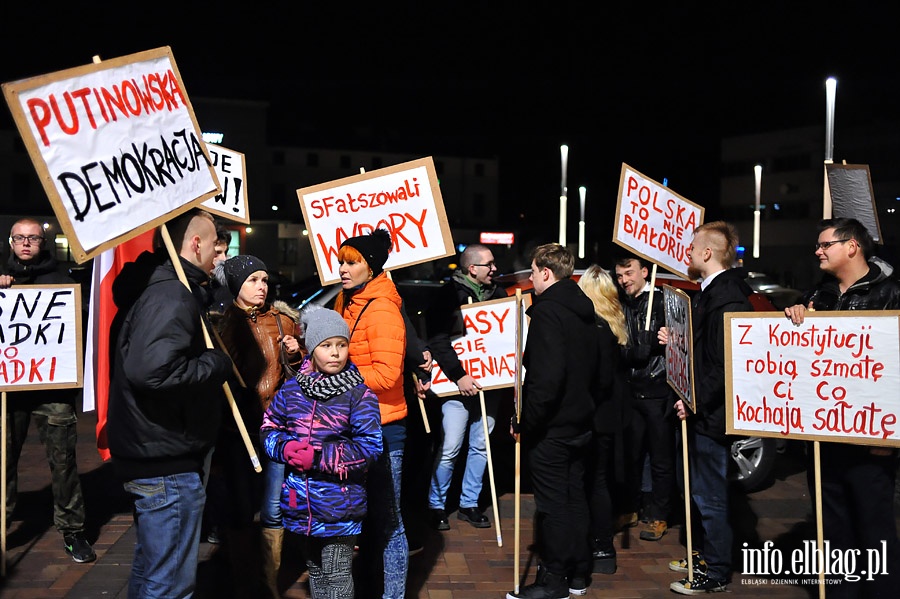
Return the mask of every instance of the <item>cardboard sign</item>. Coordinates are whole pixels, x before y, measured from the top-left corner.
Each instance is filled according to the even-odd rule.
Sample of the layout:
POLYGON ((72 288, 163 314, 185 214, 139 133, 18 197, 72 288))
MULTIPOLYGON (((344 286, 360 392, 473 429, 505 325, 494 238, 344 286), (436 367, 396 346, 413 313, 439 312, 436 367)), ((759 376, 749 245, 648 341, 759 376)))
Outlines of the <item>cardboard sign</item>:
POLYGON ((170 49, 166 47, 2 85, 4 96, 74 256, 79 263, 168 220, 219 192, 216 177, 206 153, 206 147, 170 49))
POLYGON ((818 440, 870 445, 900 446, 900 394, 900 311, 836 311, 832 312, 807 312, 803 325, 796 327, 784 316, 756 316, 751 313, 725 314, 727 432, 748 435, 818 440))
POLYGON ((243 153, 237 152, 216 144, 207 144, 207 150, 221 186, 222 192, 203 202, 202 207, 212 213, 234 221, 246 224, 250 223, 246 181, 246 165, 243 153))
POLYGON ((385 270, 407 266, 454 255, 455 250, 446 216, 432 158, 428 157, 315 186, 299 189, 297 192, 322 286, 339 281, 337 253, 341 243, 351 237, 367 234, 377 228, 388 229, 394 244, 385 266, 385 270))
MULTIPOLYGON (((517 317, 523 322, 527 320, 517 313, 516 296, 461 306, 466 334, 450 340, 464 369, 486 390, 514 386, 516 382, 516 365, 522 361, 517 355, 517 317)), ((432 373, 432 391, 439 396, 460 394, 457 385, 445 375, 439 364, 435 363, 432 373)), ((522 334, 524 339, 527 334, 527 323, 522 334)))
POLYGON ((876 243, 883 244, 877 213, 877 208, 868 165, 825 164, 827 181, 831 199, 833 217, 855 218, 863 224, 876 243))
POLYGON ((49 285, 43 286, 24 285, 0 289, 0 372, 0 391, 27 390, 81 387, 83 370, 81 290, 77 285, 49 285))
POLYGON ((687 272, 689 260, 689 249, 695 228, 703 223, 704 208, 686 199, 668 188, 645 176, 623 163, 621 173, 613 241, 649 261, 660 265, 685 279, 689 279, 687 272))
POLYGON ((692 412, 696 412, 694 389, 693 354, 693 333, 690 297, 682 291, 669 285, 663 285, 665 320, 668 333, 668 339, 665 350, 666 362, 666 378, 667 382, 692 412))

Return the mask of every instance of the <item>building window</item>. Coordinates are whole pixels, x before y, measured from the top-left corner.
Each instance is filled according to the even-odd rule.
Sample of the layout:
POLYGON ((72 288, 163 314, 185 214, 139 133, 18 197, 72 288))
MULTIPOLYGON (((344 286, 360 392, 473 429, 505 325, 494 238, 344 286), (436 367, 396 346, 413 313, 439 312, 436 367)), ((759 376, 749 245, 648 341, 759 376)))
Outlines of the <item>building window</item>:
POLYGON ((474 173, 476 177, 484 177, 485 173, 484 163, 478 162, 475 165, 474 169, 474 173))
POLYGON ((483 193, 478 192, 473 194, 472 217, 475 219, 481 219, 485 217, 486 198, 483 193))
POLYGON ((319 167, 319 157, 318 153, 311 153, 313 152, 307 154, 306 166, 311 167, 319 167))
POLYGON ((340 167, 344 169, 348 169, 351 168, 351 157, 348 155, 341 155, 340 158, 340 167))

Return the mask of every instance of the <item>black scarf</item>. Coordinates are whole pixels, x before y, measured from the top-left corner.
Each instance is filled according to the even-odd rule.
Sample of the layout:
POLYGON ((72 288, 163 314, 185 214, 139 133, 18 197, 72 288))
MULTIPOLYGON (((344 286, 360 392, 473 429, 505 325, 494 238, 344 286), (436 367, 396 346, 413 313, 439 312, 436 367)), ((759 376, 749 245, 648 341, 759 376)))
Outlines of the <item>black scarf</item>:
POLYGON ((334 375, 315 376, 311 374, 297 374, 296 380, 307 397, 318 401, 326 400, 351 390, 364 382, 362 375, 354 368, 348 368, 334 375))

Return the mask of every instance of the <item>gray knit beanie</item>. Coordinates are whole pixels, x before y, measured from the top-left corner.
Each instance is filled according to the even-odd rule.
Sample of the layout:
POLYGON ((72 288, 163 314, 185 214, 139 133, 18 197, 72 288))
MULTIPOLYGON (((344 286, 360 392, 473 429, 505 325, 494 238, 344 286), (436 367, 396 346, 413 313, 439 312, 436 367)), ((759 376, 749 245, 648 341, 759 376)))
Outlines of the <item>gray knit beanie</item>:
POLYGON ((333 337, 342 337, 349 340, 350 334, 349 327, 342 317, 335 311, 316 304, 309 304, 302 312, 300 317, 304 333, 304 344, 309 352, 313 351, 317 346, 327 339, 333 337))

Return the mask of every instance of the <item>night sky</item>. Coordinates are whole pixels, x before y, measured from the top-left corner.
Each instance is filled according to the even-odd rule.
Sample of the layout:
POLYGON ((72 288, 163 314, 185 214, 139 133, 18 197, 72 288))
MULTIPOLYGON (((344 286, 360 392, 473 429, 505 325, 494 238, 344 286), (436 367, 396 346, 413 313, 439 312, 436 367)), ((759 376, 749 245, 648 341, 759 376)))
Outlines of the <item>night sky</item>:
MULTIPOLYGON (((577 186, 587 186, 588 221, 603 221, 614 206, 622 161, 659 182, 667 178, 672 189, 716 214, 720 138, 727 136, 822 124, 824 158, 825 78, 837 76, 836 157, 842 127, 895 116, 900 60, 895 16, 886 8, 827 9, 821 4, 802 9, 711 2, 708 8, 687 8, 680 2, 663 9, 652 3, 583 4, 578 9, 565 2, 525 5, 463 7, 459 5, 386 7, 376 2, 368 8, 281 8, 289 3, 243 3, 240 11, 203 4, 78 4, 54 11, 30 3, 5 3, 0 12, 0 81, 6 82, 89 63, 94 54, 109 58, 170 45, 189 95, 270 101, 270 143, 498 158, 505 225, 546 227, 548 241, 555 237, 561 174, 559 145, 570 146, 568 177, 570 206, 577 206, 577 186)), ((0 127, 13 127, 8 109, 4 109, 0 127)))

